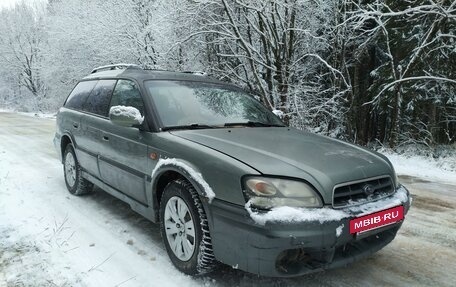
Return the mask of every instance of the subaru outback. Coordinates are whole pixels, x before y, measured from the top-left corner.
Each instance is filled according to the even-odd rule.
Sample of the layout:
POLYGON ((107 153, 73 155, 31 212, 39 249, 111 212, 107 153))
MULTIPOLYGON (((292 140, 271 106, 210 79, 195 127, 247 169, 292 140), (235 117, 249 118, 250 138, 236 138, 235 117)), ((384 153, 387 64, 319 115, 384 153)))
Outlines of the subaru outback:
POLYGON ((134 65, 121 64, 100 67, 78 82, 59 111, 54 144, 62 161, 66 186, 72 195, 90 193, 95 185, 130 205, 132 209, 151 221, 159 224, 165 247, 172 263, 182 272, 194 275, 209 272, 220 262, 248 272, 266 276, 289 277, 346 265, 378 251, 394 239, 410 206, 410 193, 398 182, 393 166, 383 155, 346 142, 288 127, 279 118, 243 89, 211 78, 199 73, 146 70, 134 65))

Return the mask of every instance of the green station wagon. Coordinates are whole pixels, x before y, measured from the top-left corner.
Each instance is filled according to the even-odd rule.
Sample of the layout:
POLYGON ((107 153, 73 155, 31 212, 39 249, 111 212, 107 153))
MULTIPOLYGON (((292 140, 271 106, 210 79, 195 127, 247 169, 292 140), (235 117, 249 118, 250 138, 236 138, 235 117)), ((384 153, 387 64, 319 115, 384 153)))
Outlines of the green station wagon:
POLYGON ((130 205, 132 209, 152 221, 160 224, 165 247, 173 264, 187 274, 201 274, 210 271, 220 262, 245 271, 266 276, 289 277, 346 265, 378 251, 394 239, 410 206, 410 193, 399 184, 392 164, 382 155, 352 144, 288 127, 272 112, 241 88, 210 78, 200 73, 145 70, 135 65, 119 64, 96 68, 76 85, 57 115, 57 127, 54 144, 62 160, 66 185, 71 194, 80 195, 91 192, 95 185, 130 205))

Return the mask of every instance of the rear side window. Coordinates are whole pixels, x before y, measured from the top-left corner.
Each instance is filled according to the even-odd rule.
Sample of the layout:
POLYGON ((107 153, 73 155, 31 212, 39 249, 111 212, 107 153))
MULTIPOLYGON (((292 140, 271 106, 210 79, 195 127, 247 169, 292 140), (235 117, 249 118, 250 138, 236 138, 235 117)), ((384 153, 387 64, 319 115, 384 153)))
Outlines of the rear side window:
POLYGON ((111 106, 118 106, 118 105, 135 107, 140 111, 143 116, 144 114, 144 105, 141 96, 140 92, 136 85, 133 81, 127 80, 119 80, 112 95, 111 106))
POLYGON ((84 82, 79 82, 73 90, 67 99, 64 106, 68 108, 79 110, 82 110, 87 98, 91 92, 97 82, 98 81, 82 81, 84 82))
POLYGON ((90 95, 84 105, 84 111, 106 117, 108 116, 108 111, 112 93, 117 80, 100 80, 93 89, 90 95))

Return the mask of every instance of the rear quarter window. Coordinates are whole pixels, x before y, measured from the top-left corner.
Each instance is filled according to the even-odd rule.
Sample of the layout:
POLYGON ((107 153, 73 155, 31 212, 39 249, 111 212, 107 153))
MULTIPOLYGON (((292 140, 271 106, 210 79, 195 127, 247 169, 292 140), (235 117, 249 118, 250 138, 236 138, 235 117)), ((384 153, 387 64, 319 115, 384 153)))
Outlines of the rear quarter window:
POLYGON ((95 86, 97 82, 98 81, 84 81, 78 83, 70 94, 66 101, 64 105, 67 108, 69 108, 77 110, 83 110, 84 103, 85 103, 88 97, 95 86))

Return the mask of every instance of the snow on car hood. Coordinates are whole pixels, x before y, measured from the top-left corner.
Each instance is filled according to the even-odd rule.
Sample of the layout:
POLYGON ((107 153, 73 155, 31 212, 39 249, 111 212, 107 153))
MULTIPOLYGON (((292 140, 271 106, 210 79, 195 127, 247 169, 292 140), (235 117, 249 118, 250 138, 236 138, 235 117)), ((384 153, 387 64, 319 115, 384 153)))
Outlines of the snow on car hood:
POLYGON ((394 171, 387 161, 379 155, 366 149, 337 140, 291 128, 281 127, 257 127, 255 128, 233 128, 190 130, 173 131, 172 134, 211 148, 234 158, 266 175, 276 175, 299 178, 306 180, 319 190, 325 202, 330 202, 334 185, 345 182, 382 175, 390 175, 393 179, 394 171))

